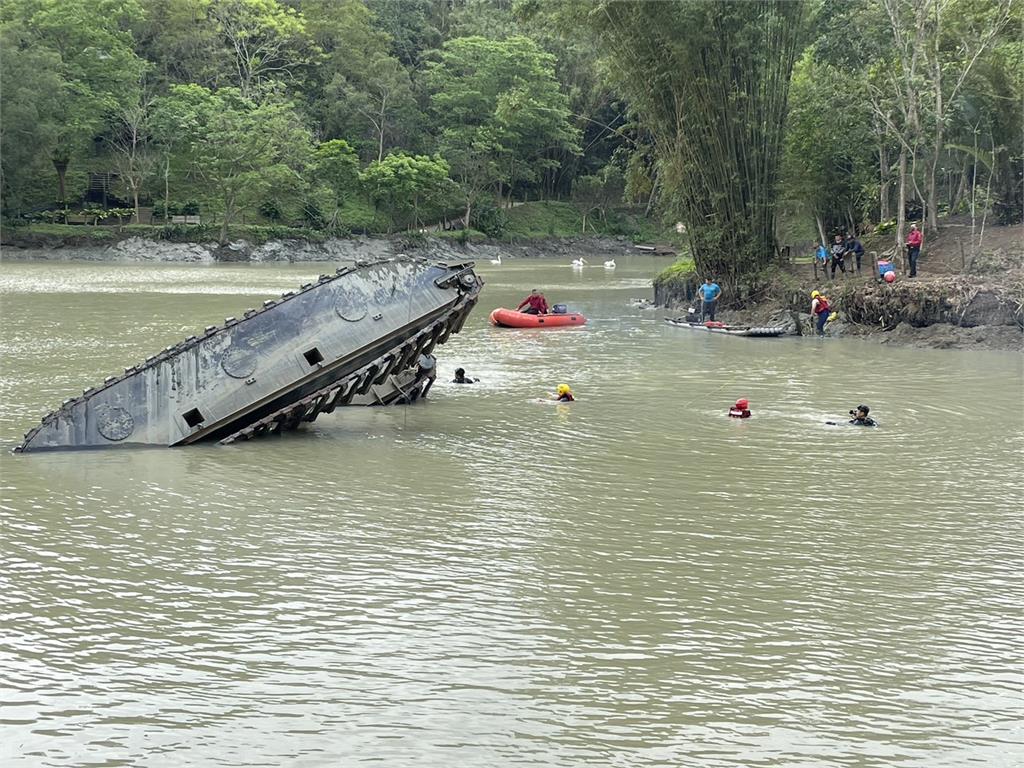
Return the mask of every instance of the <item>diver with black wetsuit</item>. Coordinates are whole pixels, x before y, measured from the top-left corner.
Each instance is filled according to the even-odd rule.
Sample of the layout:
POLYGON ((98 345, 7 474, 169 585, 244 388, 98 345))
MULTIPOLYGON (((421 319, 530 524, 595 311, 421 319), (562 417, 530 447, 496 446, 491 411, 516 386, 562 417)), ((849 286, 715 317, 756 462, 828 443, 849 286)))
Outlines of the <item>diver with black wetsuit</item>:
MULTIPOLYGON (((861 404, 854 410, 850 410, 849 413, 853 418, 846 422, 850 425, 869 427, 873 427, 877 426, 877 422, 869 416, 870 410, 869 406, 861 404)), ((826 425, 839 425, 837 422, 827 421, 826 425)))

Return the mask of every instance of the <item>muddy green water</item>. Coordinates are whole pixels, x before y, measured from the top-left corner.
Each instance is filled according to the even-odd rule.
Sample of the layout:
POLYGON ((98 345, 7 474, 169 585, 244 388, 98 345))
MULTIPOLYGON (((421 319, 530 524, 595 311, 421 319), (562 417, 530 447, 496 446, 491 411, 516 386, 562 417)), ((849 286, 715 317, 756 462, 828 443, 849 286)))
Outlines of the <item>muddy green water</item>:
POLYGON ((44 410, 189 334, 314 277, 320 265, 225 267, 5 263, 0 266, 0 429, 2 482, 0 600, 0 764, 7 766, 509 766, 1020 766, 1022 745, 1022 356, 1013 354, 899 349, 859 341, 727 338, 666 327, 659 312, 631 308, 663 261, 622 257, 615 272, 539 261, 479 266, 488 283, 473 319, 438 355, 444 380, 460 364, 483 382, 470 388, 439 382, 427 403, 405 408, 344 410, 288 436, 224 447, 11 455, 7 450, 44 410), (534 285, 593 318, 586 328, 533 332, 492 329, 485 320, 491 307, 513 305, 534 285), (883 425, 874 431, 823 426, 863 401, 883 425), (580 399, 570 407, 535 402, 565 380, 580 399), (738 396, 750 397, 755 418, 739 423, 724 414, 738 396))

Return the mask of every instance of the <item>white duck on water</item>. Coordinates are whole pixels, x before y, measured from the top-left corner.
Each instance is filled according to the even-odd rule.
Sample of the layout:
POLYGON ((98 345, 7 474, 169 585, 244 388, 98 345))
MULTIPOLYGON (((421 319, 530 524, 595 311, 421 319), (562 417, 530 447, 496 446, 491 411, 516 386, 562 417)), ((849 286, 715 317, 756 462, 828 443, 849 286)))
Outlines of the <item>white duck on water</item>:
POLYGON ((586 261, 581 257, 572 261, 571 266, 574 268, 581 268, 586 265, 586 261))
POLYGON ((614 259, 610 260, 608 260, 604 262, 604 268, 607 269, 615 269, 616 265, 614 259))

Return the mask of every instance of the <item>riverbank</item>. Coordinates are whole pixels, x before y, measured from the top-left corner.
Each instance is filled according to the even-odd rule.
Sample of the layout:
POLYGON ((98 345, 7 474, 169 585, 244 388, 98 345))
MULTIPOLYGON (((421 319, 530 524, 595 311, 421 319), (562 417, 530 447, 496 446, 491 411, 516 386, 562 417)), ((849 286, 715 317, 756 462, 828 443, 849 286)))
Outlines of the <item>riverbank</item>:
POLYGON ((519 243, 487 242, 460 242, 454 238, 416 236, 327 238, 323 240, 296 238, 273 239, 260 243, 239 239, 223 245, 214 241, 198 242, 177 242, 132 236, 109 243, 91 243, 87 241, 20 239, 5 237, 0 257, 13 260, 202 263, 340 262, 386 258, 406 254, 442 259, 483 260, 529 258, 612 258, 633 252, 633 243, 624 236, 612 237, 590 236, 538 238, 519 243))
MULTIPOLYGON (((808 312, 811 291, 817 289, 828 295, 839 317, 828 325, 827 334, 834 337, 857 336, 883 343, 938 348, 978 348, 1024 352, 1024 274, 1004 281, 961 276, 899 281, 893 284, 880 283, 868 277, 852 277, 835 283, 793 282, 775 286, 759 298, 746 301, 744 307, 723 307, 715 318, 727 323, 782 326, 789 335, 811 335, 815 332, 813 318, 808 312)), ((655 292, 658 306, 681 311, 697 303, 663 285, 655 292)))
MULTIPOLYGON (((779 325, 795 336, 814 334, 814 323, 809 311, 811 290, 819 290, 828 296, 839 317, 828 325, 829 336, 859 336, 883 343, 938 348, 981 348, 1024 352, 1024 227, 994 227, 988 233, 984 247, 965 257, 956 225, 951 225, 934 239, 922 260, 918 278, 909 279, 900 271, 894 283, 880 282, 874 269, 874 259, 869 254, 861 274, 838 275, 835 280, 817 276, 811 263, 797 263, 768 270, 723 297, 723 305, 716 319, 726 322, 779 325)), ((694 296, 697 275, 683 265, 665 270, 654 282, 654 300, 658 306, 681 311, 698 303, 694 296)))

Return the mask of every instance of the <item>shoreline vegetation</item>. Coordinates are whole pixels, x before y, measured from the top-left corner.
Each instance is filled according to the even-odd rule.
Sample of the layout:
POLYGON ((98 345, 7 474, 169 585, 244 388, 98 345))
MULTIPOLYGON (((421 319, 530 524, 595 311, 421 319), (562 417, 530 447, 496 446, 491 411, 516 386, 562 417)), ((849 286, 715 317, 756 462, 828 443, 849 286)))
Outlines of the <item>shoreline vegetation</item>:
MULTIPOLYGON (((1024 352, 1024 225, 991 227, 976 248, 965 248, 968 224, 951 217, 931 243, 926 238, 917 278, 907 278, 901 253, 893 251, 886 233, 863 236, 865 255, 861 273, 831 277, 818 273, 809 254, 781 259, 735 286, 734 293, 724 295, 718 318, 727 322, 778 325, 799 336, 815 334, 810 310, 810 291, 821 290, 837 310, 840 318, 826 327, 828 336, 866 337, 882 342, 942 348, 984 348, 1024 352), (876 262, 884 258, 895 261, 898 278, 890 285, 879 280, 876 262)), ((698 275, 691 260, 680 259, 661 272, 654 280, 654 302, 656 306, 683 311, 690 306, 699 306, 695 291, 703 277, 698 275)))
POLYGON ((1002 0, 848 2, 687 0, 675 2, 439 2, 327 0, 115 0, 100 13, 86 0, 8 0, 0 17, 2 102, 0 134, 0 218, 4 245, 45 258, 77 248, 80 258, 209 261, 323 261, 399 254, 598 255, 596 243, 666 243, 684 257, 655 280, 655 300, 668 306, 691 303, 695 271, 723 286, 722 310, 751 314, 786 312, 801 333, 810 288, 828 291, 844 319, 829 326, 833 334, 914 335, 916 327, 1021 327, 1020 225, 1024 208, 1022 117, 1024 70, 1019 43, 1023 4, 1002 0), (812 245, 840 247, 847 234, 860 237, 869 256, 865 276, 830 285, 806 259, 812 245), (921 278, 910 282, 901 253, 923 231, 921 278), (877 285, 875 259, 889 254, 897 263, 898 283, 877 285), (1017 241, 993 246, 1008 231, 1017 241))
MULTIPOLYGON (((987 238, 970 259, 962 252, 954 223, 947 223, 943 234, 925 247, 919 278, 887 284, 877 281, 875 264, 888 240, 882 234, 864 237, 866 255, 861 274, 832 280, 816 274, 810 258, 793 255, 784 263, 775 263, 725 296, 719 318, 728 322, 781 325, 792 335, 813 335, 808 296, 811 290, 821 289, 838 308, 840 318, 827 327, 830 336, 865 337, 883 342, 942 348, 979 348, 1024 351, 1024 226, 991 227, 987 238)), ((641 234, 656 234, 649 229, 625 234, 572 234, 561 228, 551 235, 538 228, 520 230, 520 236, 501 240, 437 232, 320 237, 305 231, 258 228, 222 245, 214 238, 189 239, 187 229, 174 230, 179 239, 158 238, 160 227, 105 229, 103 238, 95 237, 88 226, 48 225, 41 227, 4 228, 2 259, 206 263, 323 262, 391 257, 401 253, 417 253, 434 258, 484 259, 613 257, 632 252, 641 234)), ((695 291, 699 281, 692 259, 685 256, 671 263, 652 280, 654 306, 680 312, 696 304, 695 291)), ((659 252, 684 247, 666 238, 659 252)))
POLYGON ((659 252, 683 252, 682 236, 643 211, 624 207, 606 210, 601 217, 589 217, 574 203, 547 200, 518 203, 501 211, 502 226, 489 232, 460 228, 446 229, 444 222, 416 228, 390 232, 382 228, 364 227, 342 232, 264 222, 232 225, 221 238, 222 223, 202 224, 171 223, 167 224, 73 224, 40 222, 0 225, 0 245, 18 249, 112 246, 134 238, 163 243, 208 244, 214 249, 242 241, 256 247, 275 241, 299 241, 309 244, 373 240, 406 241, 413 247, 430 239, 461 245, 473 244, 518 246, 548 240, 589 240, 614 239, 634 243, 659 243, 659 252))

